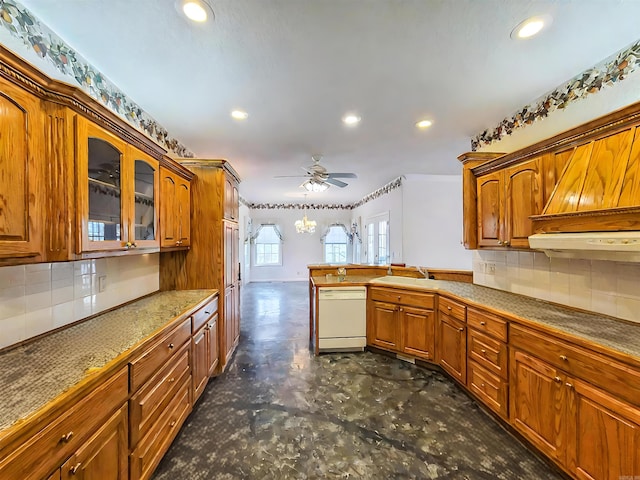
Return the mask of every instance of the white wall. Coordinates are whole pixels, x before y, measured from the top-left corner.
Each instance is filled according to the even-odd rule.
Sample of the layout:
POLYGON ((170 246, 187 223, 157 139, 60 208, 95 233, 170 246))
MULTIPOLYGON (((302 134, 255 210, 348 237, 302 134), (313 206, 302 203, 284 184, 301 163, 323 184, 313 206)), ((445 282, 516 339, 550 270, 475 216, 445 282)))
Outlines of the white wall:
POLYGON ((159 286, 159 254, 114 257, 72 262, 44 263, 0 268, 0 348, 5 347, 104 311, 158 290, 159 286), (105 290, 100 292, 99 277, 105 277, 105 290))
POLYGON ((307 219, 317 221, 316 233, 310 234, 297 234, 295 228, 295 221, 301 219, 304 214, 303 209, 251 209, 249 213, 254 229, 261 223, 272 223, 277 224, 283 236, 283 243, 282 247, 283 257, 282 266, 263 266, 257 267, 252 264, 250 268, 250 281, 287 281, 306 280, 308 276, 307 265, 323 263, 323 246, 320 241, 321 237, 328 225, 338 222, 349 226, 351 217, 351 211, 335 209, 317 210, 307 210, 307 219))
MULTIPOLYGON (((377 198, 366 203, 350 212, 350 218, 359 221, 359 225, 363 227, 366 219, 373 216, 384 213, 389 212, 389 227, 390 253, 392 262, 403 262, 403 231, 403 203, 402 186, 399 187, 377 198)), ((365 234, 362 228, 360 233, 363 242, 366 242, 365 234)), ((363 247, 363 254, 362 263, 365 262, 363 247)))
POLYGON ((462 175, 407 175, 402 187, 403 201, 403 225, 402 229, 403 249, 403 261, 408 265, 418 265, 430 268, 472 270, 472 252, 465 250, 461 243, 463 218, 462 195, 462 175))
POLYGON ((250 233, 247 229, 251 227, 251 218, 249 209, 245 204, 240 204, 239 211, 239 242, 240 240, 239 251, 240 272, 243 285, 249 283, 251 280, 250 264, 245 260, 245 242, 250 233))

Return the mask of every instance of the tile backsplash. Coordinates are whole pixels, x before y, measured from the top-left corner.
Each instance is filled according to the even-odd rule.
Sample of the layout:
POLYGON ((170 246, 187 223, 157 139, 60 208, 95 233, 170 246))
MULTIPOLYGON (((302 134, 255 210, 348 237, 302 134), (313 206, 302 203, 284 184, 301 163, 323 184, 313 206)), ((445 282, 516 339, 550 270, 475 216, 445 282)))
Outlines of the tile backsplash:
POLYGON ((602 261, 555 258, 548 258, 543 252, 513 251, 508 252, 494 251, 474 251, 473 264, 473 280, 476 284, 555 302, 640 323, 640 264, 633 264, 602 261))
POLYGON ((0 267, 0 348, 5 347, 87 317, 153 292, 159 290, 159 254, 115 257, 59 263, 44 263, 18 266, 0 267))

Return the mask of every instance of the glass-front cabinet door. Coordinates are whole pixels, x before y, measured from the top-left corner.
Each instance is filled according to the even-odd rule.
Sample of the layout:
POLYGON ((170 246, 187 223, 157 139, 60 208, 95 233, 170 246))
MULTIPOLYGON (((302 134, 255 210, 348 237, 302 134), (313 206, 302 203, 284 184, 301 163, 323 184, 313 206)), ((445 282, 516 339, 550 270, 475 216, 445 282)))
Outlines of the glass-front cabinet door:
POLYGON ((159 162, 100 127, 81 117, 77 117, 76 123, 77 143, 78 230, 79 234, 78 253, 159 247, 157 229, 157 203, 159 180, 159 162))
POLYGON ((81 117, 76 117, 77 146, 77 168, 78 220, 79 232, 78 253, 93 251, 119 249, 123 248, 127 235, 126 214, 124 198, 127 176, 124 167, 125 153, 128 146, 123 141, 81 117))
POLYGON ((131 211, 131 228, 129 238, 129 242, 136 245, 136 248, 159 246, 157 210, 159 186, 159 162, 148 155, 133 147, 129 147, 129 158, 133 175, 133 207, 131 211))

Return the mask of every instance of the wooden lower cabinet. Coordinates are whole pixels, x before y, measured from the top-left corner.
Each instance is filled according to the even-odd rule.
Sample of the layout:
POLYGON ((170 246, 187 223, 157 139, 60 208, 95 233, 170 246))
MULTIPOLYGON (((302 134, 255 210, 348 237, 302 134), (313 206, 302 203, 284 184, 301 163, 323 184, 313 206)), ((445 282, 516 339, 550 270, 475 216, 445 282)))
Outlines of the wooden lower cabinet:
POLYGON ((192 370, 193 380, 194 402, 200 397, 206 386, 210 376, 214 373, 219 361, 218 352, 218 347, 217 322, 218 314, 216 313, 206 324, 202 326, 198 332, 192 337, 192 370))
POLYGON ((149 431, 146 436, 142 438, 131 454, 130 459, 130 480, 146 480, 150 477, 182 426, 192 408, 191 397, 191 378, 187 377, 161 415, 149 431))
POLYGON ((467 376, 467 364, 466 360, 467 356, 466 343, 466 325, 459 320, 440 311, 439 316, 437 338, 440 366, 454 378, 462 384, 466 384, 467 376))
POLYGON ((559 370, 532 356, 517 350, 512 350, 510 361, 511 365, 510 386, 510 419, 513 426, 547 456, 561 463, 565 457, 567 410, 565 378, 559 370))
POLYGON ((433 360, 434 356, 435 338, 435 312, 432 310, 404 306, 399 308, 399 312, 401 331, 401 351, 406 354, 411 355, 428 360, 433 360))
POLYGON ((620 401, 610 394, 577 379, 569 379, 569 417, 576 420, 568 423, 567 452, 566 464, 569 471, 579 480, 605 480, 636 479, 640 478, 640 409, 627 403, 620 401))
POLYGON ((375 346, 391 350, 399 350, 399 334, 400 336, 399 322, 397 316, 398 305, 379 302, 372 302, 372 311, 370 316, 369 337, 368 343, 375 346))
POLYGON ((573 378, 562 371, 531 355, 516 350, 512 352, 511 409, 511 424, 546 455, 554 460, 574 477, 581 480, 618 480, 622 478, 635 479, 640 475, 640 408, 622 401, 607 392, 579 379, 573 378))
POLYGON ((104 479, 123 480, 128 480, 128 425, 127 406, 125 404, 80 448, 63 465, 60 471, 62 480, 73 480, 77 479, 84 480, 104 479))

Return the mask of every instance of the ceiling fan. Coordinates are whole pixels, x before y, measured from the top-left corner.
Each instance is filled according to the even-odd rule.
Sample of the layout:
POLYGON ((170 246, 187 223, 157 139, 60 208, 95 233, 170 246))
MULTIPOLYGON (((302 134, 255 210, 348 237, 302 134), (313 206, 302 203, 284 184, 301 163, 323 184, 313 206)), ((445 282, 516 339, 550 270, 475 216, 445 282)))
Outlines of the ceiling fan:
POLYGON ((276 176, 273 178, 308 178, 300 186, 309 191, 324 191, 331 185, 337 186, 343 188, 349 185, 338 178, 357 178, 356 173, 343 173, 327 172, 326 168, 320 164, 323 155, 312 155, 313 164, 306 167, 300 167, 307 173, 303 175, 292 175, 276 176))

